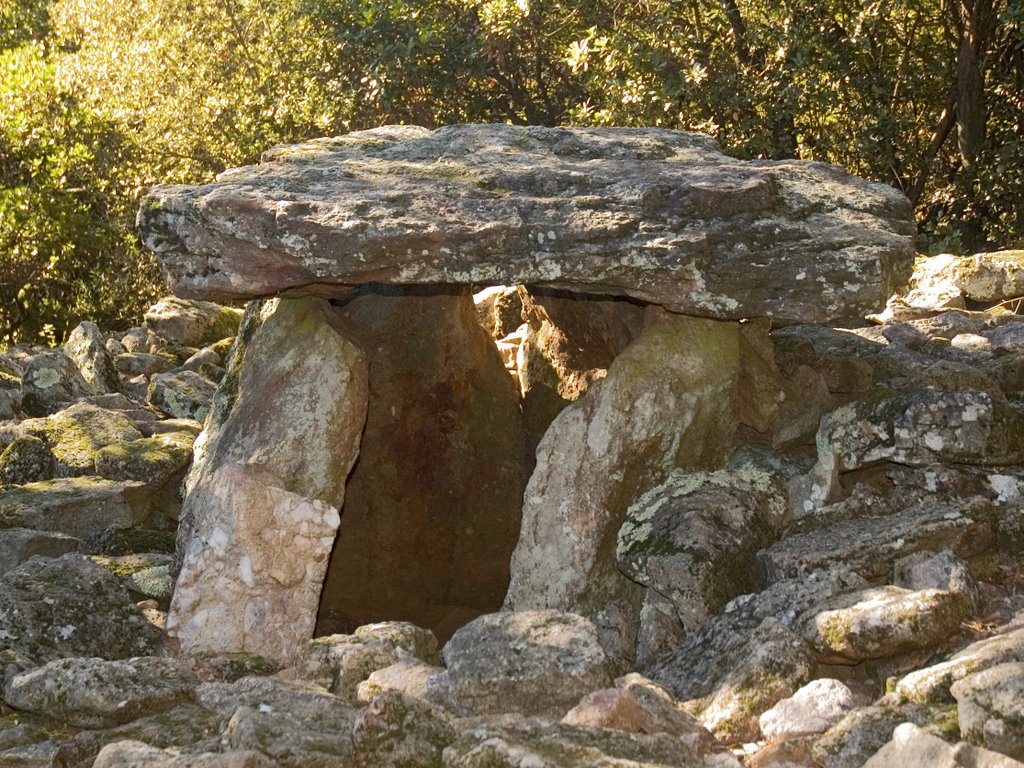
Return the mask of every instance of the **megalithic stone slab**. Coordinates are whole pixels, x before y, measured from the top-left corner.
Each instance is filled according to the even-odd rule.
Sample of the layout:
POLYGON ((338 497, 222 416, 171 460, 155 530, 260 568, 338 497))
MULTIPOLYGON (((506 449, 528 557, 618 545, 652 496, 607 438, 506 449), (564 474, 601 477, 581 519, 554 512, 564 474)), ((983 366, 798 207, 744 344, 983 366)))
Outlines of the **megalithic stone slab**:
POLYGON ((722 154, 710 136, 659 129, 544 128, 501 125, 455 125, 436 130, 392 126, 270 150, 262 164, 226 172, 213 184, 195 187, 159 185, 143 200, 138 220, 144 243, 159 256, 177 295, 218 300, 293 292, 335 296, 347 286, 369 282, 412 284, 529 284, 636 298, 680 313, 725 319, 765 316, 805 322, 820 322, 877 311, 912 269, 915 230, 912 207, 899 190, 853 177, 835 166, 799 161, 740 161, 722 154))
POLYGON ((537 465, 525 489, 521 533, 511 561, 511 581, 504 607, 511 610, 557 609, 574 611, 595 619, 604 645, 616 655, 629 655, 637 629, 611 617, 621 612, 638 622, 641 589, 618 569, 615 552, 618 533, 636 496, 664 480, 675 467, 720 467, 731 450, 736 427, 735 405, 740 368, 739 324, 660 313, 664 316, 647 328, 609 367, 607 378, 592 385, 585 395, 558 415, 537 448, 537 465), (623 638, 620 648, 608 638, 613 636, 623 638))
POLYGON ((334 308, 322 299, 274 299, 250 305, 234 348, 228 372, 216 396, 207 428, 195 445, 196 462, 187 481, 179 535, 182 565, 167 621, 167 632, 183 652, 249 652, 287 664, 312 636, 321 587, 338 525, 346 478, 356 458, 367 409, 368 388, 365 356, 344 334, 334 308))

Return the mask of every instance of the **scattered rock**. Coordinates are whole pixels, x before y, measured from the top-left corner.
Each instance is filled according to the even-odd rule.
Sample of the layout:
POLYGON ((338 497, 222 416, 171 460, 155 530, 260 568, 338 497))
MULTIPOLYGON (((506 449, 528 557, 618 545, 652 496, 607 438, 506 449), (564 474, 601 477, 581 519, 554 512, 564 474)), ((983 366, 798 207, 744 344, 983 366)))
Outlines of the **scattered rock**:
POLYGON ((42 531, 62 533, 84 539, 100 534, 110 529, 126 529, 143 523, 150 514, 152 499, 145 483, 131 481, 117 482, 95 477, 74 477, 31 483, 0 492, 0 526, 24 527, 42 531))
POLYGON ((124 660, 107 660, 99 658, 67 658, 55 660, 37 669, 17 675, 4 686, 3 699, 13 708, 47 716, 81 728, 104 728, 129 722, 143 716, 156 713, 191 699, 198 680, 187 666, 173 660, 151 657, 137 657, 124 660))
POLYGON ((453 703, 458 710, 470 714, 491 714, 515 712, 560 718, 587 693, 608 686, 611 681, 605 655, 601 648, 594 625, 578 615, 555 611, 524 611, 485 615, 458 630, 443 650, 453 703))
POLYGON ((963 739, 968 743, 1001 753, 1017 760, 1024 761, 1024 662, 1009 662, 990 667, 967 676, 952 685, 950 691, 957 701, 960 730, 963 739))
POLYGON ((85 320, 73 330, 64 346, 64 351, 77 366, 87 384, 94 390, 101 393, 119 391, 121 386, 118 371, 110 354, 106 347, 106 341, 96 324, 85 320))
POLYGON ((55 458, 52 452, 43 440, 33 435, 27 435, 14 439, 0 454, 0 486, 22 485, 51 479, 54 475, 55 458))
POLYGON ((56 405, 69 403, 82 396, 93 394, 92 390, 73 361, 62 351, 44 351, 32 356, 26 364, 21 376, 21 408, 28 416, 37 417, 46 416, 56 405))
POLYGON ((862 696, 858 696, 839 680, 824 678, 813 681, 802 687, 792 696, 780 701, 760 716, 759 725, 762 734, 767 741, 780 741, 824 732, 848 712, 856 707, 867 703, 862 696))
POLYGON ((147 402, 173 418, 205 421, 209 411, 216 387, 214 383, 191 370, 180 370, 153 376, 147 394, 147 402))
POLYGON ((239 310, 203 301, 197 301, 170 296, 162 298, 159 302, 148 309, 145 314, 143 335, 147 330, 156 336, 180 345, 197 347, 236 335, 243 314, 239 310))
POLYGON ((353 730, 353 763, 356 768, 441 768, 443 750, 455 740, 457 733, 446 714, 424 702, 394 691, 377 694, 357 718, 353 730))
POLYGON ((10 652, 35 664, 76 656, 118 659, 154 654, 163 641, 162 632, 147 621, 132 602, 118 579, 83 555, 67 554, 55 559, 39 557, 33 558, 0 577, 0 668, 8 660, 3 652, 10 652))
POLYGON ((65 534, 19 528, 0 529, 0 576, 36 555, 51 558, 59 557, 64 554, 83 551, 85 547, 84 541, 65 534))
POLYGON ((954 745, 924 731, 910 722, 896 727, 891 741, 863 765, 863 768, 889 768, 893 766, 953 766, 967 768, 1019 768, 1022 764, 1003 755, 962 743, 954 745))

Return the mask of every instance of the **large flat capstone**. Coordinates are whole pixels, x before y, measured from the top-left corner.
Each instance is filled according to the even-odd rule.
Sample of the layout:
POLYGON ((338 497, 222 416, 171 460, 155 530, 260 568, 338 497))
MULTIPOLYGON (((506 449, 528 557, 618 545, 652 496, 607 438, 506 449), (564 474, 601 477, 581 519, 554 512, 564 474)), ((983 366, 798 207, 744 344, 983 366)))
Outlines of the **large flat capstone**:
POLYGON ((226 172, 213 184, 195 187, 159 185, 143 200, 138 221, 145 244, 159 256, 179 296, 220 300, 288 293, 330 296, 361 283, 530 284, 636 298, 681 313, 725 319, 765 316, 805 322, 822 322, 876 311, 912 270, 915 230, 911 205, 896 189, 855 178, 835 166, 797 161, 740 161, 722 154, 710 136, 659 129, 593 129, 525 127, 502 125, 455 125, 433 131, 415 127, 387 127, 272 149, 261 164, 226 172))

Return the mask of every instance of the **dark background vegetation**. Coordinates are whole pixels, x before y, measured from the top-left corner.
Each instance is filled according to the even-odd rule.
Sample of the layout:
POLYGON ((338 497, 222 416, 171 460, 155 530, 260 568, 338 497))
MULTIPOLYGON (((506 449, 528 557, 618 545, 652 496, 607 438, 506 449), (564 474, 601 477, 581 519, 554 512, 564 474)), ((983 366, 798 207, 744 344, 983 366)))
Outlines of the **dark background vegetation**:
POLYGON ((969 252, 1024 245, 1024 0, 398 0, 0 0, 0 343, 58 341, 83 317, 114 326, 135 316, 161 288, 159 272, 132 232, 135 206, 144 188, 159 181, 203 182, 227 167, 256 161, 273 144, 397 122, 435 126, 460 121, 502 121, 549 125, 644 125, 700 130, 716 136, 728 152, 741 157, 802 158, 837 163, 860 175, 900 187, 917 206, 923 250, 969 252))

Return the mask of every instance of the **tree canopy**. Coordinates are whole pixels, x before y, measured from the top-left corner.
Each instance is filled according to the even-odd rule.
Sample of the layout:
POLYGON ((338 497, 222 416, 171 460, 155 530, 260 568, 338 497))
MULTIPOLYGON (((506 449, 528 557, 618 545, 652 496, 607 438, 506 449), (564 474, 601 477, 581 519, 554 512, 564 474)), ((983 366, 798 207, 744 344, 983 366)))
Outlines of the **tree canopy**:
POLYGON ((390 123, 414 123, 431 127, 459 121, 499 121, 551 125, 649 125, 702 131, 715 135, 728 152, 742 157, 799 158, 829 162, 901 189, 916 204, 924 249, 965 251, 1024 245, 1024 0, 817 0, 132 0, 0 0, 0 259, 0 339, 61 338, 81 317, 128 318, 159 289, 156 268, 134 240, 133 213, 140 191, 159 181, 201 182, 231 165, 254 162, 270 145, 390 123))

